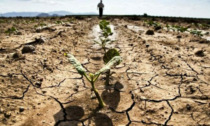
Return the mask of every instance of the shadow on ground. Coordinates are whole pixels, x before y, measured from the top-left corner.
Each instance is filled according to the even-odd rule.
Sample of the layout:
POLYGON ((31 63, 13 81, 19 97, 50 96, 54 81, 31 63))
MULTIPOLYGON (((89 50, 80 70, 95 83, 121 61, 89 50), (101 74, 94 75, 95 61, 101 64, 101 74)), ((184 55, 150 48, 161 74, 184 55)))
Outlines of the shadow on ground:
POLYGON ((66 115, 64 115, 64 111, 62 110, 61 110, 53 116, 56 122, 55 126, 78 126, 82 124, 83 123, 88 123, 88 125, 91 124, 95 124, 95 126, 113 126, 112 120, 105 114, 97 112, 100 110, 97 108, 94 110, 93 110, 91 114, 89 114, 88 118, 84 119, 81 118, 84 116, 85 112, 83 108, 78 106, 69 106, 65 108, 64 107, 66 115), (60 115, 61 116, 65 116, 62 118, 64 118, 63 120, 59 120, 60 115))
POLYGON ((104 99, 105 104, 114 109, 116 109, 120 101, 120 90, 124 88, 122 84, 120 82, 116 82, 114 85, 114 89, 108 89, 102 92, 102 96, 101 94, 103 101, 104 99))

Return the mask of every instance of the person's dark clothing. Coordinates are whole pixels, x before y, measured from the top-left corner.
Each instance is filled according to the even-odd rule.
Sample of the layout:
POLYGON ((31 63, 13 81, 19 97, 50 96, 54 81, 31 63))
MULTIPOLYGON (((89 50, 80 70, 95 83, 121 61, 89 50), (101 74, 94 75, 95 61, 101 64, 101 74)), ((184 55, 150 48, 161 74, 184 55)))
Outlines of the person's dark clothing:
POLYGON ((99 17, 102 17, 103 13, 103 8, 99 8, 99 17))

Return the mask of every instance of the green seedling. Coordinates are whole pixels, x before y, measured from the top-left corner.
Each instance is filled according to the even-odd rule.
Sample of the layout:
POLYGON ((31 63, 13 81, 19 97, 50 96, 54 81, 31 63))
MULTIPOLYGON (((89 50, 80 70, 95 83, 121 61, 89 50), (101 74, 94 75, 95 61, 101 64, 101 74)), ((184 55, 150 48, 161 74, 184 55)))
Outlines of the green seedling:
POLYGON ((162 28, 160 27, 162 27, 160 23, 152 21, 146 21, 146 22, 149 26, 153 26, 155 30, 158 30, 162 28))
POLYGON ((64 22, 60 21, 56 21, 56 24, 62 24, 64 22))
POLYGON ((201 31, 195 30, 191 30, 190 33, 194 35, 196 35, 202 37, 203 35, 201 31))
POLYGON ((37 28, 42 28, 48 25, 44 23, 40 23, 34 26, 35 30, 37 28))
MULTIPOLYGON (((120 56, 120 53, 115 49, 111 49, 107 51, 104 55, 103 60, 106 65, 112 58, 116 56, 120 56)), ((106 73, 106 82, 105 83, 107 87, 109 85, 110 71, 109 69, 106 73)))
POLYGON ((73 23, 77 20, 73 17, 71 19, 70 17, 67 21, 67 22, 72 23, 73 23))
POLYGON ((110 23, 105 20, 102 20, 99 24, 101 31, 102 31, 100 37, 99 35, 100 42, 96 41, 93 41, 96 43, 100 45, 101 45, 101 46, 105 53, 106 53, 106 44, 109 43, 114 42, 112 41, 108 38, 108 37, 112 35, 113 34, 109 25, 110 23))
POLYGON ((167 24, 166 25, 167 31, 169 31, 171 26, 167 24))
POLYGON ((186 27, 178 26, 174 26, 174 28, 179 32, 183 32, 181 33, 188 31, 188 28, 186 27))
POLYGON ((9 28, 4 32, 10 35, 13 33, 17 32, 17 29, 14 27, 10 28, 9 28))
POLYGON ((42 27, 46 26, 48 25, 44 23, 40 23, 39 26, 42 27))
POLYGON ((87 70, 83 67, 79 61, 72 55, 70 54, 65 54, 63 55, 67 56, 69 61, 74 67, 80 75, 85 76, 86 79, 90 82, 92 87, 92 91, 95 93, 96 97, 97 98, 99 103, 99 107, 102 108, 106 105, 105 104, 103 100, 99 94, 98 91, 95 86, 95 83, 99 77, 102 73, 106 73, 108 71, 113 67, 119 64, 122 60, 123 59, 119 56, 116 56, 111 59, 104 67, 97 72, 95 74, 91 73, 88 74, 87 70))

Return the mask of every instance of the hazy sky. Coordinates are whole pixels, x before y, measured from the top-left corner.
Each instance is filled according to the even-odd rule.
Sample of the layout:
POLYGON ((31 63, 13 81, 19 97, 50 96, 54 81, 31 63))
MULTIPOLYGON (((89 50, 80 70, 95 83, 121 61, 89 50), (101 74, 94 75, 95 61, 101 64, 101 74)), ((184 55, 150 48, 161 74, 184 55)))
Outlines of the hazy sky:
MULTIPOLYGON (((103 1, 105 5, 105 9, 104 13, 107 14, 136 14, 141 15, 144 13, 146 13, 150 15, 169 16, 195 17, 201 17, 210 18, 210 0, 103 0, 103 1)), ((93 12, 98 12, 96 7, 98 3, 101 0, 0 0, 0 13, 11 12, 25 12, 27 11, 46 12, 62 10, 69 11, 74 13, 93 12)))

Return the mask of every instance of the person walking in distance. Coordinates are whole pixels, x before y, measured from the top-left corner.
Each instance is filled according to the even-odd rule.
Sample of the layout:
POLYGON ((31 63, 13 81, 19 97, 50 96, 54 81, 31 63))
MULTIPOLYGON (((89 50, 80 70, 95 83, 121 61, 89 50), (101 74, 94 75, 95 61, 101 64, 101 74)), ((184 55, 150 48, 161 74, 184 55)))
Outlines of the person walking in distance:
POLYGON ((102 17, 103 16, 103 12, 104 4, 103 5, 102 0, 101 1, 98 5, 99 11, 99 17, 102 17))

